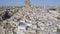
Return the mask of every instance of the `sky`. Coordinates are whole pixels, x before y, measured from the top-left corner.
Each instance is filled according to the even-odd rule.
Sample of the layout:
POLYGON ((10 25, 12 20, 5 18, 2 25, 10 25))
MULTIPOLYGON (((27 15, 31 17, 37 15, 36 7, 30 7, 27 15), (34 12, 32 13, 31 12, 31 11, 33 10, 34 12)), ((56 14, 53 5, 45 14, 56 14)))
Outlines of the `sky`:
MULTIPOLYGON (((37 6, 35 5, 40 6, 44 6, 42 5, 51 6, 60 6, 60 0, 30 0, 32 6, 33 5, 37 6)), ((10 6, 20 6, 24 4, 24 0, 0 0, 0 6, 7 6, 5 5, 10 6)))

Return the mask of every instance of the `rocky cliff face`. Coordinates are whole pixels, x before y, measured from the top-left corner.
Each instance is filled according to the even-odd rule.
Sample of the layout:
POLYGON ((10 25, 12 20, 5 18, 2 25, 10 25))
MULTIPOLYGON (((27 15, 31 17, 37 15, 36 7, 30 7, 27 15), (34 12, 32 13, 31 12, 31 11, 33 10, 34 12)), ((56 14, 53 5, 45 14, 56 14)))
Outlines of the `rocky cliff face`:
POLYGON ((42 9, 38 7, 37 8, 32 7, 32 8, 27 8, 25 7, 25 8, 24 7, 21 7, 21 8, 7 8, 7 9, 0 10, 0 34, 60 34, 56 32, 60 32, 60 10, 54 10, 54 9, 42 9), (25 9, 26 8, 26 9, 25 9))

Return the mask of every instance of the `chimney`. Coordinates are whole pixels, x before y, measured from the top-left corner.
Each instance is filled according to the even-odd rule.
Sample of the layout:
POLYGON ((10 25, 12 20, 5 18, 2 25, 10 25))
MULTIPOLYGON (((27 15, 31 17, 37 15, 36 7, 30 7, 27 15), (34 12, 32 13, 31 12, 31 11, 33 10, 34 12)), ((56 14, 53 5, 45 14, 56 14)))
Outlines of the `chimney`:
POLYGON ((30 7, 30 0, 25 0, 24 6, 26 7, 30 7))

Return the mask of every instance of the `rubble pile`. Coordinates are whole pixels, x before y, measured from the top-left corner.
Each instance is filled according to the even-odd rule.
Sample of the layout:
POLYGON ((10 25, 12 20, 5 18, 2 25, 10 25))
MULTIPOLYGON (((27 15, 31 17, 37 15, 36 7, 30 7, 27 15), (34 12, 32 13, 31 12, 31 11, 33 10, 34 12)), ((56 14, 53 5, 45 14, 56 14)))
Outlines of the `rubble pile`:
POLYGON ((53 8, 49 7, 50 8, 46 7, 46 8, 41 7, 43 8, 39 7, 30 6, 29 0, 26 0, 25 5, 26 6, 18 7, 11 7, 0 10, 0 34, 60 34, 60 9, 59 8, 55 8, 51 7, 53 8))
MULTIPOLYGON (((60 21, 60 16, 59 18, 60 14, 59 11, 55 10, 42 10, 44 9, 40 10, 41 9, 37 10, 39 9, 33 9, 35 8, 31 9, 29 8, 28 10, 26 9, 21 8, 23 9, 19 8, 16 8, 18 9, 14 9, 17 10, 15 13, 11 10, 13 9, 6 10, 5 9, 3 13, 2 11, 0 18, 1 16, 0 21, 0 27, 1 31, 0 29, 0 34, 57 34, 57 29, 60 29, 60 25, 59 27, 60 23, 59 24, 60 21), (7 12, 8 12, 8 13, 7 14, 7 12)), ((59 31, 58 30, 58 32, 59 32, 59 31)))

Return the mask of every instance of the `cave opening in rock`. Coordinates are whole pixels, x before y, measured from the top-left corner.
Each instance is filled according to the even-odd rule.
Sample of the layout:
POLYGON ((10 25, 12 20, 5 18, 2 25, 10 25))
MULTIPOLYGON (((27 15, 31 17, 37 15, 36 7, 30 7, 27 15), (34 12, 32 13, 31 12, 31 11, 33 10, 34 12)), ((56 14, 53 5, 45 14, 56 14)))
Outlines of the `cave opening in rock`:
POLYGON ((9 12, 7 10, 4 15, 2 17, 3 20, 9 19, 10 17, 9 12))

